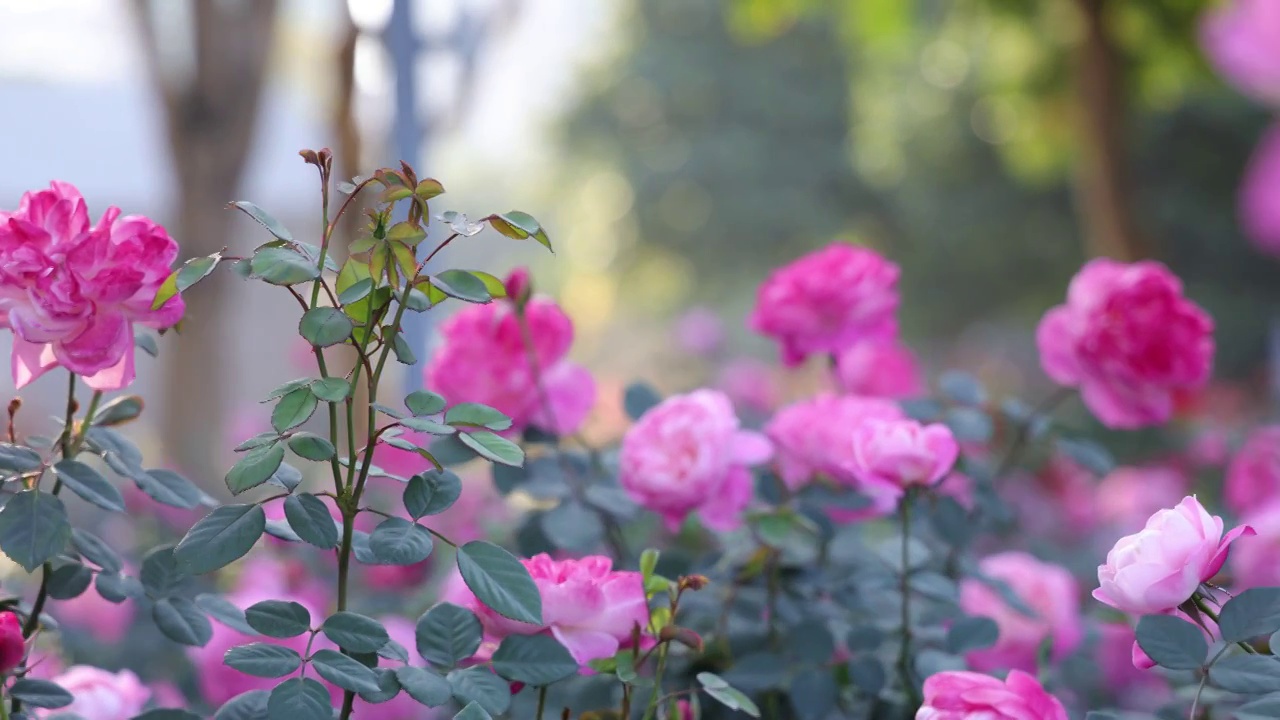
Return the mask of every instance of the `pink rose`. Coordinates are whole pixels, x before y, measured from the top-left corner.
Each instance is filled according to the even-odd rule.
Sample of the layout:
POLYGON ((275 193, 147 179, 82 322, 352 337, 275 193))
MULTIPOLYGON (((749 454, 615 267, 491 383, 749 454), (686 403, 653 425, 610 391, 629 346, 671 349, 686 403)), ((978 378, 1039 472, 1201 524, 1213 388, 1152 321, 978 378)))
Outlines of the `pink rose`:
POLYGON ((446 321, 441 328, 442 344, 425 369, 426 385, 445 396, 450 403, 475 402, 494 407, 513 419, 513 432, 532 425, 561 434, 570 434, 579 428, 594 404, 595 384, 589 373, 566 359, 573 339, 573 323, 551 299, 534 296, 523 309, 537 370, 541 375, 541 393, 519 318, 512 303, 502 302, 468 306, 446 321))
POLYGON ((978 566, 984 575, 1007 584, 1012 591, 1035 615, 1030 617, 1006 603, 998 592, 982 581, 970 578, 962 581, 960 591, 960 608, 970 615, 987 617, 995 621, 999 629, 998 641, 991 647, 971 652, 966 657, 969 667, 982 672, 1008 668, 1035 672, 1040 643, 1051 637, 1054 660, 1060 660, 1078 647, 1083 637, 1079 587, 1069 571, 1059 566, 1042 562, 1027 553, 1012 551, 985 557, 978 566))
POLYGON ((782 392, 778 375, 773 366, 749 358, 740 358, 726 363, 718 375, 715 384, 715 388, 725 393, 737 407, 760 413, 770 413, 779 405, 782 392))
POLYGON ((1046 691, 1035 678, 1022 671, 1013 670, 1004 681, 993 677, 972 672, 958 671, 941 672, 930 677, 924 683, 924 704, 917 713, 916 720, 972 720, 979 718, 986 720, 1067 720, 1068 716, 1062 703, 1046 691))
POLYGON ((1231 461, 1225 475, 1224 501, 1228 508, 1240 515, 1280 496, 1280 425, 1269 425, 1256 428, 1231 461))
POLYGON ((1071 282, 1066 303, 1048 311, 1036 330, 1043 370, 1057 383, 1080 388, 1084 403, 1104 425, 1114 428, 1137 428, 1166 422, 1173 414, 1175 393, 1201 387, 1209 379, 1214 349, 1212 319, 1202 309, 1183 296, 1181 282, 1164 265, 1149 261, 1125 264, 1106 259, 1088 261, 1071 282))
POLYGON ((918 364, 911 350, 897 341, 869 341, 855 344, 840 352, 836 358, 836 373, 840 386, 848 393, 860 395, 893 398, 906 398, 921 395, 925 389, 918 364))
POLYGON ((1230 544, 1241 536, 1256 534, 1249 526, 1239 526, 1224 535, 1222 518, 1211 515, 1193 496, 1187 496, 1173 509, 1162 509, 1150 517, 1143 530, 1120 539, 1107 555, 1106 563, 1098 568, 1099 588, 1092 591, 1095 599, 1120 611, 1137 615, 1161 613, 1174 609, 1192 597, 1202 583, 1212 578, 1226 561, 1230 544))
POLYGON ((1231 553, 1230 564, 1233 589, 1280 586, 1280 564, 1275 561, 1280 548, 1280 498, 1275 498, 1242 516, 1242 523, 1257 529, 1258 537, 1238 547, 1231 553))
POLYGON ((884 420, 873 418, 864 421, 853 429, 853 474, 865 485, 886 485, 903 488, 915 485, 933 485, 949 473, 957 460, 959 450, 955 439, 949 428, 941 424, 922 425, 914 420, 884 420))
POLYGON ((532 625, 505 618, 482 604, 468 591, 455 591, 459 604, 473 610, 481 620, 488 638, 499 639, 514 634, 537 634, 546 632, 554 637, 584 666, 591 660, 613 656, 620 648, 629 646, 635 625, 645 627, 650 620, 640 572, 612 571, 612 560, 604 555, 557 561, 544 553, 522 561, 538 588, 542 599, 543 625, 532 625))
POLYGON ((809 355, 816 353, 836 353, 864 340, 892 339, 897 333, 896 311, 899 301, 897 284, 900 272, 897 266, 871 250, 844 243, 834 243, 772 272, 758 290, 756 305, 748 319, 749 328, 780 341, 784 363, 796 366, 809 355))
POLYGON ((59 714, 75 715, 87 720, 128 720, 141 713, 152 693, 133 672, 126 670, 114 673, 95 667, 84 665, 76 665, 68 668, 52 680, 72 694, 74 701, 68 706, 50 711, 42 711, 41 716, 46 717, 59 714))
POLYGON ((13 611, 0 612, 0 674, 6 674, 19 666, 24 658, 26 649, 25 640, 22 633, 22 622, 13 611))
POLYGON ((1185 496, 1189 483, 1187 478, 1177 471, 1167 467, 1149 466, 1145 467, 1118 467, 1103 478, 1097 488, 1095 505, 1098 519, 1121 532, 1132 532, 1142 527, 1150 516, 1161 509, 1175 505, 1185 496))
POLYGON ((697 511, 705 525, 716 530, 730 530, 741 524, 741 513, 751 500, 753 485, 748 466, 766 461, 772 453, 769 443, 761 434, 741 430, 729 398, 716 390, 699 390, 689 394, 669 397, 645 413, 625 434, 619 457, 620 484, 632 499, 662 516, 669 529, 676 530, 688 514, 697 511))
MULTIPOLYGON (((1242 230, 1260 251, 1273 255, 1280 255, 1280 123, 1267 130, 1254 150, 1245 172, 1238 198, 1238 211, 1242 230)), ((1279 57, 1280 53, 1272 53, 1279 57)))
POLYGON ((161 226, 142 216, 120 217, 120 208, 110 207, 96 225, 91 226, 84 199, 73 185, 54 181, 49 189, 24 194, 16 211, 0 215, 0 326, 13 330, 12 370, 16 387, 21 388, 57 365, 84 377, 87 384, 97 390, 118 390, 134 380, 134 323, 165 329, 179 322, 185 307, 178 295, 153 312, 151 304, 178 253, 178 247, 161 226))
POLYGON ((1200 30, 1200 42, 1207 56, 1221 74, 1243 92, 1266 104, 1280 106, 1280 31, 1280 7, 1272 0, 1231 0, 1206 13, 1202 20, 1200 30))

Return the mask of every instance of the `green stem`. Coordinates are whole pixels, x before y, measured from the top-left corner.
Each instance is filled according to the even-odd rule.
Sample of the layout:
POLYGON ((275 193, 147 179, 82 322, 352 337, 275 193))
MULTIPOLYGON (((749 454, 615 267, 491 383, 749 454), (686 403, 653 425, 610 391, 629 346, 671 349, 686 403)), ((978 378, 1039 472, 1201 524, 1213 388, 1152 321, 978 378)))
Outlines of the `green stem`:
MULTIPOLYGON (((1194 597, 1194 603, 1199 611, 1211 619, 1215 624, 1220 626, 1219 616, 1207 605, 1203 598, 1197 596, 1194 597)), ((1257 651, 1247 643, 1243 641, 1238 641, 1235 644, 1248 654, 1257 654, 1257 651)))
POLYGON ((913 679, 910 664, 910 646, 912 639, 910 620, 910 601, 911 591, 909 583, 910 579, 910 532, 912 491, 909 487, 902 497, 900 506, 901 520, 901 571, 900 580, 901 602, 901 621, 902 639, 897 664, 904 691, 913 704, 918 706, 921 701, 913 679))
POLYGON ((668 648, 669 644, 664 642, 659 648, 657 662, 654 675, 654 689, 644 714, 642 720, 653 720, 656 716, 662 694, 662 682, 665 669, 668 648))
POLYGON ((544 715, 548 690, 546 686, 542 686, 539 690, 535 720, 542 720, 544 715))

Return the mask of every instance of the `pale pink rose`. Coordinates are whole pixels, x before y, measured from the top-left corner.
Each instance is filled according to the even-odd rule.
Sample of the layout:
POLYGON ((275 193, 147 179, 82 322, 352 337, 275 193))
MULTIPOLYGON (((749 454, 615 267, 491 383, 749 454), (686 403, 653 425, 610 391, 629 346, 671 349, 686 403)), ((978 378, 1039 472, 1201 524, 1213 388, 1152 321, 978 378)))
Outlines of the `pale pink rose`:
POLYGON ((1141 710, 1153 710, 1165 702, 1170 694, 1167 681, 1158 673, 1150 673, 1135 663, 1136 636, 1133 628, 1126 624, 1112 622, 1101 625, 1094 656, 1101 679, 1125 708, 1141 710))
POLYGON ((1209 315, 1183 295, 1181 281, 1162 264, 1150 261, 1128 264, 1097 258, 1085 264, 1071 282, 1066 303, 1047 311, 1036 332, 1043 370, 1057 383, 1079 388, 1085 404, 1101 422, 1111 428, 1131 429, 1164 423, 1173 415, 1175 394, 1203 386, 1209 378, 1214 353, 1213 322, 1209 315))
MULTIPOLYGON (((1242 230, 1260 251, 1273 255, 1280 255, 1280 124, 1272 126, 1262 137, 1255 149, 1247 166, 1238 197, 1238 211, 1242 230)), ((1277 57, 1280 53, 1273 52, 1277 57)))
POLYGON ((758 290, 756 305, 748 319, 748 327, 781 343, 784 364, 795 365, 814 353, 836 353, 862 341, 894 338, 897 332, 896 312, 899 301, 897 286, 900 272, 898 267, 870 249, 837 242, 802 257, 772 272, 758 290))
POLYGON ((1176 505, 1186 494, 1189 484, 1188 478, 1172 468, 1157 466, 1141 467, 1118 467, 1101 480, 1097 488, 1096 499, 1096 512, 1100 521, 1121 532, 1133 532, 1141 528, 1149 517, 1161 509, 1176 505))
POLYGON ((865 485, 888 485, 903 488, 918 485, 933 485, 949 473, 957 460, 959 450, 956 441, 949 428, 941 424, 922 425, 914 420, 886 420, 870 418, 853 428, 852 437, 853 459, 852 472, 865 485))
POLYGON ((1280 107, 1280 31, 1280 6, 1272 0, 1229 0, 1214 7, 1203 16, 1200 28, 1200 42, 1207 56, 1219 72, 1243 92, 1266 104, 1280 107))
POLYGON ((920 370, 914 354, 909 348, 895 340, 858 342, 842 351, 836 356, 836 375, 839 383, 845 392, 859 395, 892 398, 907 398, 922 395, 925 389, 920 370))
POLYGON ((1201 584, 1215 576, 1226 560, 1230 544, 1241 536, 1256 534, 1250 526, 1238 526, 1225 534, 1222 518, 1212 515, 1192 496, 1187 496, 1173 509, 1163 509, 1151 516, 1143 530, 1120 539, 1107 555, 1106 563, 1098 568, 1099 587, 1092 592, 1095 599, 1120 611, 1137 615, 1166 612, 1179 606, 1195 593, 1201 584))
POLYGON ((176 295, 157 310, 150 309, 157 290, 170 273, 179 248, 162 227, 143 216, 120 216, 120 209, 110 206, 96 225, 91 225, 84 199, 73 185, 54 181, 49 189, 23 194, 16 212, 0 212, 0 326, 13 330, 12 373, 19 389, 57 365, 84 377, 86 384, 97 390, 118 390, 134 381, 134 323, 160 329, 175 325, 185 312, 182 298, 176 295))
POLYGON ((1280 498, 1275 498, 1242 516, 1243 523, 1257 530, 1258 537, 1234 549, 1231 554, 1229 567, 1232 577, 1231 587, 1239 589, 1280 586, 1280 563, 1276 560, 1280 551, 1280 498))
POLYGON ((93 585, 76 598, 51 602, 50 614, 65 628, 73 628, 89 634, 98 642, 113 645, 122 641, 132 625, 136 610, 133 599, 127 599, 120 603, 113 603, 101 597, 93 585))
POLYGON ((1079 587, 1069 571, 1059 566, 1043 562, 1024 552, 1011 551, 985 557, 978 566, 984 575, 1004 583, 1035 615, 1030 617, 1008 604, 996 590, 980 580, 969 578, 962 581, 960 591, 960 607, 968 615, 987 617, 995 621, 999 629, 998 640, 993 646, 968 653, 965 660, 973 670, 1017 669, 1032 672, 1036 671, 1039 648, 1046 637, 1052 640, 1053 659, 1061 660, 1078 647, 1083 637, 1079 587))
POLYGON ((595 383, 588 372, 566 360, 573 338, 573 323, 551 298, 532 297, 522 310, 541 383, 541 393, 517 310, 510 301, 468 306, 446 321, 441 327, 442 343, 425 370, 426 386, 446 397, 450 404, 472 401, 494 407, 513 419, 513 433, 531 425, 560 434, 570 434, 580 428, 595 401, 595 383))
POLYGON ((717 376, 715 387, 726 394, 737 407, 760 413, 770 413, 780 404, 782 392, 778 375, 773 366, 750 358, 738 358, 725 364, 717 376))
POLYGON ((924 704, 916 714, 916 720, 1066 720, 1068 716, 1062 703, 1046 691, 1035 678, 1022 671, 1013 670, 1004 681, 987 675, 964 671, 941 672, 930 677, 924 683, 924 704))
POLYGON ((750 502, 754 485, 748 467, 768 460, 773 448, 761 434, 741 430, 729 398, 716 390, 699 390, 689 394, 672 396, 646 412, 625 434, 619 457, 620 484, 633 500, 660 515, 669 529, 676 530, 689 513, 698 512, 704 524, 715 530, 729 530, 741 525, 741 513, 750 502))
POLYGON ((621 648, 629 646, 635 626, 645 627, 650 620, 640 572, 613 571, 611 559, 603 555, 557 561, 544 553, 522 561, 538 588, 542 599, 543 625, 526 624, 503 617, 481 603, 468 591, 455 591, 458 604, 473 610, 481 620, 488 638, 499 639, 514 634, 550 633, 584 666, 591 660, 612 656, 621 648))
POLYGON ((1280 425, 1268 425, 1256 428, 1230 462, 1225 476, 1224 501, 1228 508, 1239 515, 1280 497, 1280 425))
POLYGON ((74 701, 69 705, 52 711, 41 711, 41 717, 48 717, 59 714, 75 715, 86 720, 128 720, 141 713, 152 693, 132 671, 124 670, 115 673, 92 666, 74 665, 52 680, 73 695, 74 701))

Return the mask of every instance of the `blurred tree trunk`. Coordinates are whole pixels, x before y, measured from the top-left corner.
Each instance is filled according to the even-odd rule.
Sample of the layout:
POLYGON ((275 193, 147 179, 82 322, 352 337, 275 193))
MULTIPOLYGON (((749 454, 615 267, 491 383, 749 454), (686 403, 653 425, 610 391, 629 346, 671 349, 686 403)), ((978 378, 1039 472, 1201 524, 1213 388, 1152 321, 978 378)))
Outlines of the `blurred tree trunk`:
POLYGON ((1151 256, 1153 249, 1142 232, 1136 219, 1126 143, 1126 107, 1123 88, 1124 72, 1119 52, 1108 32, 1106 17, 1109 0, 1077 0, 1082 26, 1081 37, 1075 48, 1075 73, 1079 103, 1080 154, 1076 164, 1076 192, 1078 209, 1086 236, 1086 255, 1109 257, 1124 261, 1131 261, 1151 256))
MULTIPOLYGON (((222 1, 210 0, 134 0, 153 81, 163 103, 178 199, 178 226, 173 233, 181 245, 184 256, 206 255, 226 246, 232 214, 223 208, 233 198, 242 178, 256 124, 277 9, 277 0, 222 1), (170 27, 161 20, 190 18, 185 27, 170 27), (185 12, 173 12, 174 5, 185 2, 185 12)), ((161 440, 171 462, 201 480, 220 475, 217 466, 226 425, 225 388, 224 307, 230 275, 218 272, 186 297, 188 311, 181 341, 166 346, 168 364, 161 410, 161 440)))

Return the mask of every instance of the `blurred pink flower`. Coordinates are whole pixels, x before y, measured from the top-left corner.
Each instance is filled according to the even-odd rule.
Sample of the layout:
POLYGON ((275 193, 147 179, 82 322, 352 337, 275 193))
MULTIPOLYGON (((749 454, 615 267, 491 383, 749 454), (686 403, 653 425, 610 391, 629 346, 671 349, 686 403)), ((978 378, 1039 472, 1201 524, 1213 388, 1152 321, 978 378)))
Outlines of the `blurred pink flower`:
POLYGON ((967 578, 961 582, 960 607, 966 614, 987 617, 995 621, 999 629, 998 641, 991 647, 971 652, 965 658, 973 670, 1017 669, 1032 672, 1036 670, 1039 647, 1046 638, 1051 638, 1053 658, 1060 661, 1078 647, 1083 636, 1079 586, 1068 570, 1059 566, 1042 562, 1030 554, 1014 551, 988 556, 978 566, 984 575, 1002 582, 1035 613, 1030 617, 1008 604, 996 590, 980 580, 967 578))
POLYGON ((1226 471, 1224 490, 1224 500, 1227 507, 1237 514, 1243 514, 1254 508, 1280 497, 1280 425, 1266 425, 1254 429, 1245 443, 1232 459, 1226 471))
POLYGON ((724 345, 725 333, 723 323, 714 311, 707 307, 699 306, 690 309, 677 320, 674 333, 677 344, 685 351, 696 356, 707 357, 715 354, 724 345))
MULTIPOLYGON (((1280 124, 1272 126, 1262 137, 1255 149, 1246 170, 1239 193, 1239 214, 1242 230, 1260 251, 1273 255, 1280 255, 1280 124)), ((1280 52, 1273 51, 1273 55, 1280 58, 1280 52)))
POLYGON ((152 693, 131 670, 123 670, 114 673, 95 667, 84 665, 77 665, 68 668, 52 680, 70 693, 75 698, 70 705, 50 711, 42 711, 40 717, 48 717, 64 714, 77 716, 86 720, 129 720, 142 712, 152 693))
POLYGON ((725 363, 718 376, 715 384, 717 389, 725 393, 737 407, 761 413, 771 412, 779 405, 782 392, 777 375, 773 367, 760 361, 748 358, 739 358, 725 363))
POLYGON ((1191 598, 1201 584, 1215 576, 1226 560, 1230 545, 1241 536, 1256 534, 1249 526, 1241 525, 1223 535, 1224 525, 1221 517, 1213 516, 1192 496, 1187 496, 1173 509, 1163 509, 1152 515, 1141 531, 1121 538, 1107 555, 1106 563, 1098 568, 1099 587, 1092 592, 1095 599, 1120 611, 1136 615, 1168 612, 1191 598))
POLYGON ((50 612, 60 625, 89 633, 98 643, 114 645, 122 641, 131 627, 136 611, 135 602, 129 598, 118 604, 109 601, 101 597, 93 585, 76 598, 52 602, 50 612))
POLYGON ((14 612, 10 611, 0 612, 0 674, 6 674, 19 666, 26 654, 26 643, 22 631, 22 622, 14 612))
POLYGON ((1256 529, 1258 536, 1232 550, 1229 567, 1232 575, 1232 588, 1242 588, 1280 586, 1280 564, 1276 560, 1280 551, 1280 498, 1274 498, 1241 517, 1243 523, 1256 529))
POLYGON ((1280 6, 1273 0, 1228 0, 1208 11, 1202 18, 1199 35, 1201 44, 1209 59, 1220 73, 1240 90, 1265 104, 1280 107, 1280 31, 1280 6))
POLYGON ((758 290, 756 305, 748 319, 749 327, 759 333, 772 337, 781 344, 784 364, 796 365, 813 353, 836 353, 862 341, 894 338, 897 331, 896 311, 899 303, 897 284, 900 272, 898 267, 870 249, 838 242, 806 255, 771 273, 758 290))
POLYGON ((429 361, 425 371, 427 387, 444 395, 451 405, 463 402, 477 402, 496 408, 513 419, 513 433, 531 425, 563 435, 572 433, 582 425, 595 402, 595 383, 587 370, 566 360, 573 338, 572 322, 553 300, 534 296, 522 310, 546 397, 542 397, 526 345, 520 319, 511 303, 501 302, 468 306, 446 321, 441 328, 442 340, 439 350, 429 361), (554 416, 549 418, 547 404, 554 416))
POLYGON ((852 472, 863 485, 885 485, 903 488, 918 485, 934 485, 951 471, 958 457, 958 445, 949 428, 941 424, 922 425, 914 420, 869 418, 853 428, 852 440, 853 454, 852 472))
POLYGON ((660 515, 670 530, 676 530, 688 514, 697 511, 706 526, 716 530, 730 530, 740 525, 742 512, 751 500, 754 487, 748 467, 768 460, 772 452, 769 441, 761 434, 740 429, 738 419, 728 398, 717 390, 699 390, 689 394, 671 396, 645 413, 625 434, 619 457, 620 484, 633 500, 660 515))
POLYGON ((950 671, 938 673, 925 680, 924 687, 924 704, 917 713, 916 720, 1060 720, 1069 720, 1063 704, 1046 691, 1035 678, 1022 671, 1013 670, 1004 681, 994 677, 966 671, 950 671))
POLYGON ((906 398, 921 395, 925 388, 915 356, 909 348, 895 340, 881 340, 856 343, 838 354, 836 360, 836 373, 839 384, 845 392, 858 395, 892 398, 906 398))
POLYGON ((1215 468, 1225 465, 1230 456, 1230 448, 1227 433, 1221 429, 1209 428, 1201 432, 1194 437, 1187 449, 1186 456, 1193 468, 1215 468))
POLYGON ((1177 505, 1187 492, 1190 481, 1175 469, 1159 466, 1142 467, 1118 467, 1102 479, 1097 489, 1095 503, 1098 520, 1123 533, 1135 532, 1143 527, 1149 517, 1161 509, 1177 505))
POLYGON ((1047 311, 1036 331, 1042 366, 1048 377, 1065 386, 1079 387, 1085 404, 1101 422, 1111 428, 1128 429, 1161 424, 1173 415, 1175 394, 1203 386, 1209 378, 1214 353, 1213 320, 1200 307, 1184 297, 1181 281, 1162 264, 1149 261, 1127 264, 1099 258, 1086 263, 1071 282, 1066 303, 1047 311))
POLYGON ((1170 693, 1167 681, 1159 673, 1149 673, 1134 663, 1134 651, 1136 640, 1134 629, 1125 623, 1112 622, 1101 624, 1100 635, 1094 656, 1098 666, 1100 678, 1125 708, 1140 710, 1154 710, 1167 700, 1170 693))
POLYGON ((481 620, 488 637, 499 639, 514 634, 526 635, 547 632, 554 637, 584 666, 591 660, 613 656, 619 648, 628 646, 635 626, 646 627, 650 618, 640 572, 613 571, 611 559, 602 555, 557 561, 543 553, 530 559, 522 560, 538 588, 542 599, 543 625, 532 625, 505 618, 481 603, 468 591, 457 591, 459 604, 473 610, 481 620))
POLYGON ((184 301, 176 295, 157 310, 150 309, 157 290, 170 273, 179 248, 162 227, 143 216, 120 217, 120 208, 109 207, 97 224, 91 227, 85 200, 73 185, 55 180, 49 189, 23 194, 16 212, 0 212, 0 326, 13 330, 12 371, 16 387, 21 388, 57 365, 84 377, 86 384, 97 390, 117 390, 135 380, 133 323, 164 329, 177 323, 184 313, 184 301))

